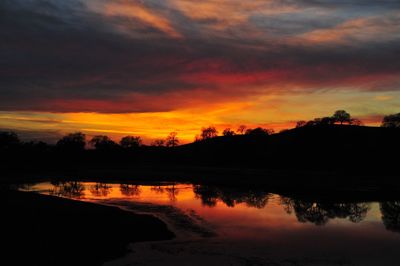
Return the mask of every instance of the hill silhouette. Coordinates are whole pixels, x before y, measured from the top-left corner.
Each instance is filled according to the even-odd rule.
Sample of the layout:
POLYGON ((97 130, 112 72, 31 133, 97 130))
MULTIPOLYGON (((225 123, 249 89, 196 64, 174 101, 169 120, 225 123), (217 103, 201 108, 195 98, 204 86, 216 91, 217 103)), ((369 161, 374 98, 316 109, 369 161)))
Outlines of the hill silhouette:
POLYGON ((303 181, 308 184, 328 182, 326 176, 334 176, 329 184, 338 186, 352 180, 356 183, 367 175, 374 182, 397 182, 393 177, 398 177, 397 160, 397 152, 400 147, 400 128, 371 127, 346 125, 316 125, 300 127, 275 134, 250 134, 214 137, 184 145, 170 147, 160 146, 138 146, 131 150, 111 145, 109 149, 88 150, 80 149, 73 150, 69 149, 63 150, 50 145, 16 146, 1 153, 3 172, 17 175, 22 172, 29 174, 36 173, 49 173, 70 175, 102 175, 123 177, 122 176, 143 175, 149 171, 159 176, 166 177, 169 173, 176 178, 180 176, 199 176, 200 181, 211 175, 223 175, 225 180, 233 179, 232 169, 237 169, 235 175, 243 175, 237 180, 246 180, 248 173, 258 173, 253 183, 270 179, 267 173, 285 177, 285 184, 297 185, 303 181), (348 176, 356 176, 361 178, 353 179, 348 176))
POLYGON ((320 125, 322 126, 301 127, 270 135, 239 135, 224 137, 218 137, 177 147, 174 152, 179 159, 191 163, 207 164, 240 165, 261 168, 311 169, 318 169, 330 171, 339 170, 354 172, 361 172, 374 170, 380 172, 396 172, 395 166, 396 152, 400 146, 400 128, 387 128, 341 125, 320 125))

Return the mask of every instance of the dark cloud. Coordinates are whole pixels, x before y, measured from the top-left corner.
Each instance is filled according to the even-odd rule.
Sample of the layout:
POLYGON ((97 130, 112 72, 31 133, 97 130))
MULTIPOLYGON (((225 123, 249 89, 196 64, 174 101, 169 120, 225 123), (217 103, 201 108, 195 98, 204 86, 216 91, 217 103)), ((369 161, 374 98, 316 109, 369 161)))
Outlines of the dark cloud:
POLYGON ((338 8, 347 8, 351 7, 364 8, 368 9, 371 8, 387 9, 398 8, 400 7, 400 3, 396 0, 384 0, 380 1, 370 0, 282 0, 279 2, 290 4, 301 6, 315 7, 338 8))
MULTIPOLYGON (((255 86, 264 92, 271 90, 289 91, 294 90, 314 90, 341 87, 349 87, 365 90, 398 90, 399 80, 394 78, 400 74, 400 43, 398 35, 390 36, 367 31, 362 37, 376 34, 380 39, 359 39, 357 29, 342 38, 346 43, 338 42, 315 43, 299 38, 301 34, 322 29, 330 30, 345 22, 346 15, 336 14, 324 20, 323 15, 306 18, 307 14, 303 13, 262 16, 251 16, 245 25, 235 27, 256 30, 257 36, 238 36, 226 29, 219 35, 212 28, 205 32, 203 27, 211 26, 219 21, 212 17, 194 21, 189 15, 174 8, 167 12, 163 9, 169 6, 167 2, 148 1, 146 8, 162 15, 168 14, 169 23, 184 37, 180 38, 170 37, 156 24, 146 23, 137 18, 110 15, 91 8, 87 2, 77 0, 65 1, 33 0, 2 0, 0 4, 0 30, 1 34, 0 49, 0 110, 63 111, 133 112, 170 110, 185 104, 183 97, 177 101, 159 100, 175 93, 183 93, 189 97, 191 91, 204 91, 215 93, 215 98, 232 97, 255 92, 249 88, 255 86), (143 99, 154 102, 143 103, 143 99), (244 89, 248 83, 249 90, 244 89)), ((283 4, 305 7, 341 8, 350 14, 355 6, 364 7, 369 16, 373 10, 377 10, 371 24, 388 28, 396 26, 397 17, 381 17, 383 8, 400 8, 398 1, 384 1, 378 6, 375 1, 343 1, 279 1, 283 4)), ((355 16, 348 15, 351 20, 355 16)))

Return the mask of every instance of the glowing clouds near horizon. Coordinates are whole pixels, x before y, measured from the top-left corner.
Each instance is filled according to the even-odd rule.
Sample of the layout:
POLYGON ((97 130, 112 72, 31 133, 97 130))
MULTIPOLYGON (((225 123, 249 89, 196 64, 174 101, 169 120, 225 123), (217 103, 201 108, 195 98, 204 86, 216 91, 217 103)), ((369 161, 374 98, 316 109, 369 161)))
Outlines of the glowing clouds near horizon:
POLYGON ((189 141, 202 126, 233 127, 241 124, 270 126, 278 130, 292 125, 296 120, 331 114, 335 109, 344 109, 374 125, 382 115, 399 111, 400 65, 400 3, 392 1, 379 4, 375 1, 314 1, 256 0, 249 2, 240 1, 148 0, 83 0, 57 1, 43 0, 40 4, 21 0, 0 2, 2 42, 0 78, 0 113, 0 127, 21 130, 53 130, 59 132, 82 130, 119 134, 134 132, 151 139, 172 131, 179 131, 182 138, 189 141), (54 123, 41 121, 54 116, 64 122, 54 123), (106 125, 92 127, 100 121, 113 121, 106 125))

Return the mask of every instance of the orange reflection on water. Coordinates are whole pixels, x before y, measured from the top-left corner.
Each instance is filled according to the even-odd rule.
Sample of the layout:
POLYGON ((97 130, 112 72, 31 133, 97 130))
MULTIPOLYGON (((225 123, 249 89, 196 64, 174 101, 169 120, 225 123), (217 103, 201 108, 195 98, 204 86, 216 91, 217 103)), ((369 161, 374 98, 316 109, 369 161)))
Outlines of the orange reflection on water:
POLYGON ((220 188, 209 186, 177 183, 147 184, 108 184, 102 183, 67 181, 69 182, 43 183, 34 185, 31 190, 54 195, 84 200, 96 201, 105 199, 149 203, 160 205, 170 205, 188 213, 194 213, 216 227, 221 234, 236 238, 255 238, 276 237, 282 234, 282 230, 287 233, 302 230, 318 225, 324 225, 337 227, 352 226, 359 221, 370 222, 380 221, 381 217, 378 204, 367 204, 369 203, 323 205, 317 203, 299 202, 263 191, 255 190, 239 190, 232 188, 220 188))
MULTIPOLYGON (((106 198, 108 203, 140 212, 149 213, 166 220, 167 224, 180 216, 192 218, 195 223, 217 234, 215 241, 204 242, 206 250, 211 247, 231 253, 259 254, 256 256, 272 256, 284 258, 292 257, 305 258, 320 258, 321 254, 330 261, 340 258, 350 258, 354 265, 389 265, 398 258, 398 247, 400 243, 400 224, 398 220, 400 213, 400 201, 382 202, 355 202, 309 201, 272 194, 260 188, 255 189, 173 183, 151 184, 111 184, 68 181, 70 182, 41 183, 25 188, 25 190, 103 203, 106 198), (173 211, 171 216, 159 216, 161 210, 173 211), (137 203, 152 203, 150 205, 137 203)), ((176 230, 190 230, 192 224, 185 221, 172 228, 176 230)))
POLYGON ((137 201, 145 201, 160 204, 169 204, 177 201, 182 202, 190 200, 195 200, 195 195, 193 191, 193 185, 186 184, 150 185, 124 184, 114 184, 87 182, 67 181, 69 182, 55 182, 51 183, 47 182, 36 184, 29 189, 35 191, 47 194, 77 199, 85 199, 89 200, 102 199, 131 199, 137 201))

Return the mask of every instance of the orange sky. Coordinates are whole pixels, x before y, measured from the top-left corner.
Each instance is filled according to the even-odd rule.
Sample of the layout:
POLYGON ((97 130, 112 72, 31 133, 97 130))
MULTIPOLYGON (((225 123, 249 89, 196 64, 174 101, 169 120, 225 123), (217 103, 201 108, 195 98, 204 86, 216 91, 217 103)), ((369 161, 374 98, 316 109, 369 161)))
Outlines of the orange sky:
MULTIPOLYGON (((237 129, 240 124, 249 127, 255 127, 260 126, 274 129, 277 132, 283 129, 293 128, 296 121, 312 119, 318 117, 331 115, 336 109, 336 102, 331 98, 338 98, 342 103, 345 109, 355 116, 361 118, 366 125, 380 125, 381 116, 363 115, 365 108, 362 103, 369 101, 374 104, 370 111, 373 115, 374 110, 384 110, 388 105, 395 104, 399 101, 399 97, 377 94, 358 95, 342 95, 336 92, 331 94, 325 93, 301 96, 286 95, 275 95, 261 96, 253 100, 195 106, 174 111, 159 112, 129 113, 112 114, 106 113, 59 113, 37 112, 0 112, 0 121, 5 128, 15 128, 19 130, 47 131, 60 135, 70 132, 81 131, 89 136, 100 135, 110 135, 115 141, 126 135, 141 136, 148 145, 153 139, 164 138, 172 131, 178 132, 178 136, 183 144, 194 140, 195 135, 199 134, 201 128, 210 125, 217 127, 220 133, 226 128, 237 129), (361 103, 355 105, 356 100, 361 103)), ((36 138, 40 138, 40 133, 36 138)))

